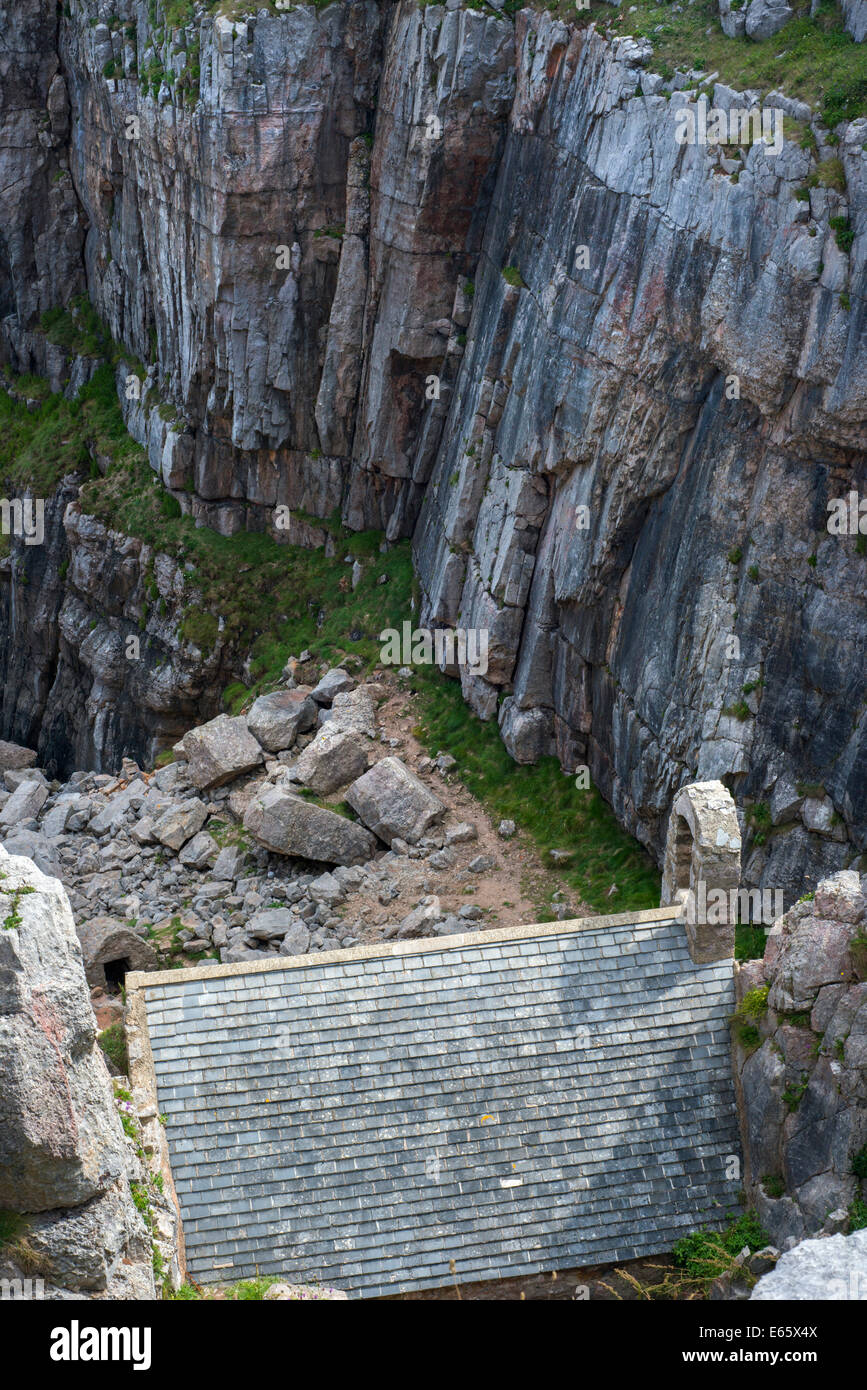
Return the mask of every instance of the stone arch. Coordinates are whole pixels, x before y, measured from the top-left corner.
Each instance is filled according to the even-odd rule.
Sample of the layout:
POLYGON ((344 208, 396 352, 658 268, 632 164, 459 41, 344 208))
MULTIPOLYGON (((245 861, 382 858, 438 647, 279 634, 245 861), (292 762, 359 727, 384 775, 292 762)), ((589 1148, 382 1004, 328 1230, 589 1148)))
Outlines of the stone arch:
POLYGON ((690 953, 695 961, 702 962, 731 957, 734 951, 734 936, 741 863, 741 837, 733 798, 721 781, 685 785, 676 795, 669 819, 663 869, 661 904, 681 906, 685 920, 690 953))

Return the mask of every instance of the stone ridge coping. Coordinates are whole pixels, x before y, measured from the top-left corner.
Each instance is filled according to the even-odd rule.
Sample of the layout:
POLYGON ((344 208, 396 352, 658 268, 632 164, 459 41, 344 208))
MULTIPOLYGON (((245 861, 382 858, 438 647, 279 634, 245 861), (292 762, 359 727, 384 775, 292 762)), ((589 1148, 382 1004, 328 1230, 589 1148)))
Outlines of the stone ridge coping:
POLYGON ((681 920, 681 908, 676 903, 652 910, 464 933, 436 938, 431 937, 365 945, 311 954, 273 958, 259 962, 244 961, 207 966, 201 965, 173 971, 131 972, 126 976, 126 989, 128 998, 141 990, 164 988, 177 984, 260 974, 278 970, 345 964, 372 959, 462 949, 545 936, 570 935, 576 932, 606 931, 622 927, 648 929, 660 923, 674 923, 681 920))

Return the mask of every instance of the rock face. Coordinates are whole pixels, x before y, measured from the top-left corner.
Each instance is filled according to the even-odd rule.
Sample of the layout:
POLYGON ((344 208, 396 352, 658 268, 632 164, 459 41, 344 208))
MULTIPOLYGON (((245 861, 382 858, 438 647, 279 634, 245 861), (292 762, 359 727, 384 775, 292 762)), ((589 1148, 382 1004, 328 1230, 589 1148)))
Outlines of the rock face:
POLYGON ((862 1301, 867 1297, 867 1228, 846 1236, 838 1234, 818 1240, 805 1240, 780 1258, 774 1269, 760 1279, 750 1295, 751 1301, 807 1300, 862 1301))
POLYGON ((772 927, 763 960, 743 962, 735 971, 739 1013, 734 1032, 735 1079, 744 1143, 746 1190, 774 1244, 785 1250, 808 1235, 845 1231, 866 1194, 861 1172, 867 1147, 867 880, 848 870, 820 883, 812 900, 797 903, 772 927))
MULTIPOLYGON (((10 856, 0 847, 0 1093, 0 1207, 22 1215, 21 1240, 28 1239, 28 1273, 47 1280, 46 1297, 69 1297, 71 1291, 93 1290, 112 1298, 155 1298, 150 1243, 145 1226, 132 1201, 127 1181, 135 1172, 116 1111, 104 1059, 96 1044, 96 1029, 79 946, 66 896, 59 882, 43 875, 29 860, 10 856)), ((0 1276, 15 1278, 15 1244, 0 1251, 0 1276)))
MULTIPOLYGON (((782 95, 779 105, 814 129, 817 155, 790 138, 775 155, 758 141, 738 154, 674 139, 675 112, 646 43, 571 28, 543 11, 504 16, 457 7, 365 3, 165 23, 164 6, 84 0, 49 24, 36 0, 23 0, 13 72, 4 70, 3 225, 13 228, 0 259, 0 360, 64 386, 64 356, 38 330, 39 313, 85 288, 117 339, 148 363, 149 396, 122 402, 130 429, 181 506, 203 525, 309 540, 311 515, 414 540, 425 626, 484 630, 490 638, 486 671, 454 670, 480 716, 499 719, 506 744, 521 762, 556 753, 567 772, 584 765, 623 823, 660 858, 670 804, 685 782, 726 779, 745 815, 745 881, 786 890, 851 865, 867 847, 864 718, 864 563, 854 537, 828 533, 828 502, 867 490, 862 437, 867 398, 864 333, 865 122, 841 122, 835 148, 810 109, 782 95), (788 799, 798 784, 818 789, 762 832, 755 811, 788 799), (815 181, 819 161, 834 158, 845 176, 815 181), (289 509, 289 530, 277 529, 276 508, 289 509)), ((38 747, 46 768, 116 767, 124 751, 144 760, 194 721, 213 715, 238 663, 219 643, 205 655, 181 639, 184 573, 163 556, 81 514, 71 478, 46 505, 46 542, 0 560, 0 734, 38 747), (127 661, 124 642, 143 630, 143 660, 127 661), (147 602, 152 581, 167 612, 147 602)), ((778 0, 755 0, 739 11, 723 0, 724 20, 759 38, 789 13, 778 0)), ((707 91, 715 108, 751 107, 753 98, 715 82, 707 91)), ((845 24, 863 39, 865 0, 845 0, 845 24)), ((79 358, 68 370, 84 378, 96 364, 79 358)))

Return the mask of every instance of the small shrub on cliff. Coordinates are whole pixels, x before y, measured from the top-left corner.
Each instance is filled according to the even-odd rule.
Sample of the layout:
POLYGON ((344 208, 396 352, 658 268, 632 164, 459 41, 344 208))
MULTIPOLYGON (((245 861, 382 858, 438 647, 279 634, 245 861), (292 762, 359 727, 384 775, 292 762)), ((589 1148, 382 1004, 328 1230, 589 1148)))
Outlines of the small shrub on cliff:
POLYGON ((821 162, 816 171, 816 180, 821 186, 834 189, 842 193, 846 191, 846 179, 844 167, 841 158, 834 156, 821 162))
POLYGON ((761 1180, 763 1190, 766 1196, 772 1199, 778 1199, 785 1193, 785 1185, 782 1178, 778 1175, 770 1174, 764 1176, 761 1180))
POLYGON ((807 1072, 802 1072, 799 1082, 795 1083, 789 1083, 783 1092, 782 1098, 789 1111, 793 1113, 798 1109, 809 1083, 809 1078, 807 1072))
POLYGON ((861 1181, 867 1180, 867 1143, 853 1156, 851 1171, 861 1181))
POLYGON ((724 1274, 737 1272, 740 1278, 746 1276, 740 1266, 735 1266, 735 1259, 746 1246, 752 1253, 769 1244, 770 1238, 753 1212, 746 1212, 737 1219, 730 1217, 728 1226, 721 1232, 701 1228, 683 1237, 676 1242, 672 1252, 675 1264, 682 1271, 684 1279, 698 1291, 705 1292, 713 1281, 724 1274))
POLYGON ((849 1233, 859 1230, 867 1228, 867 1203, 861 1196, 856 1196, 848 1210, 849 1218, 849 1233))
POLYGON ((835 239, 839 248, 846 254, 850 251, 854 240, 855 234, 848 218, 841 216, 836 216, 829 219, 829 225, 835 234, 835 239))
POLYGON ((111 1025, 100 1033, 97 1040, 102 1051, 117 1071, 125 1076, 128 1072, 129 1066, 124 1028, 120 1021, 111 1025))
POLYGON ((763 927, 747 923, 736 925, 735 940, 735 958, 739 961, 763 958, 766 947, 766 935, 763 927))
POLYGON ((502 276, 510 286, 522 288, 526 288, 526 284, 518 268, 512 264, 502 269, 502 276))
POLYGON ((769 991, 769 986, 765 985, 751 990, 746 993, 739 1007, 738 1014, 742 1017, 750 1019, 758 1019, 764 1016, 767 1011, 767 1003, 769 991))

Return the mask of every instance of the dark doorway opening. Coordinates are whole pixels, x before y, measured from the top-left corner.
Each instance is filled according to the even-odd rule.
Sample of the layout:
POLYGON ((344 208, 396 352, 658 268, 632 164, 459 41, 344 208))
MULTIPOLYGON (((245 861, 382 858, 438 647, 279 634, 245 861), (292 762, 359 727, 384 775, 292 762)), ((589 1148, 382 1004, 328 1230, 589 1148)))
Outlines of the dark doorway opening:
POLYGON ((123 957, 103 963, 107 990, 111 992, 118 992, 124 983, 126 973, 132 968, 129 958, 123 957))

